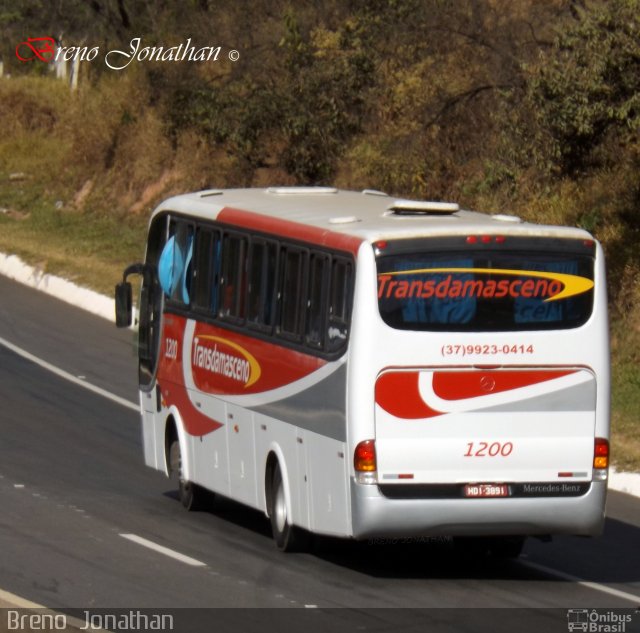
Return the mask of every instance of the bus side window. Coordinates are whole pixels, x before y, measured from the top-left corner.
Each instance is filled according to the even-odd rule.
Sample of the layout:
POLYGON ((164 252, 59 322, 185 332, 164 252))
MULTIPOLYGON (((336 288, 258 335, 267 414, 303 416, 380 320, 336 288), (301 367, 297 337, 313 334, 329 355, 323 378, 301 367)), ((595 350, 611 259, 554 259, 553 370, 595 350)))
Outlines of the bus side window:
POLYGON ((214 277, 217 273, 214 267, 216 263, 215 258, 217 241, 219 241, 217 233, 207 228, 199 228, 196 234, 194 263, 195 261, 195 267, 193 279, 193 305, 196 310, 208 313, 213 313, 215 292, 214 283, 214 277))
POLYGON ((227 320, 238 322, 244 319, 245 313, 247 281, 246 274, 247 238, 236 234, 225 234, 223 239, 222 252, 222 274, 219 285, 220 290, 219 305, 220 303, 219 315, 227 320))
POLYGON ((279 289, 280 310, 279 315, 279 332, 282 337, 299 342, 302 338, 302 329, 304 313, 303 306, 304 293, 305 289, 304 275, 306 252, 296 247, 287 246, 281 250, 281 271, 279 289))
POLYGON ((328 341, 328 352, 338 351, 346 345, 352 300, 353 282, 352 264, 346 260, 334 259, 332 263, 329 306, 328 341))
POLYGON ((310 259, 309 270, 308 297, 306 307, 305 332, 305 339, 308 346, 318 349, 322 349, 325 341, 328 289, 330 260, 328 255, 321 253, 312 253, 310 259))
POLYGON ((158 267, 158 275, 161 287, 171 303, 189 306, 193 268, 192 264, 193 248, 193 226, 185 222, 172 220, 170 224, 169 237, 160 256, 158 267))
POLYGON ((254 238, 251 243, 248 269, 248 296, 247 317, 248 325, 253 328, 265 331, 270 331, 273 325, 273 308, 276 278, 277 248, 275 243, 254 238))

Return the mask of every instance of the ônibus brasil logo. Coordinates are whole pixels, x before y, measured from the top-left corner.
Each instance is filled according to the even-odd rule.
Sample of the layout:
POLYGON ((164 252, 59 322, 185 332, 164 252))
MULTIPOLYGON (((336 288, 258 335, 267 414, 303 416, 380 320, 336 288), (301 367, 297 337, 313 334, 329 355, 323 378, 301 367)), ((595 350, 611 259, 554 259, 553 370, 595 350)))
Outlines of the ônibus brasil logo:
POLYGON ((382 273, 378 275, 378 299, 480 298, 489 299, 512 298, 541 299, 545 302, 561 300, 587 292, 594 287, 594 282, 584 277, 565 273, 522 270, 475 268, 426 268, 382 273), (435 275, 436 279, 396 279, 400 276, 416 276, 435 275), (475 275, 473 279, 460 279, 462 275, 475 275), (489 275, 500 278, 482 279, 489 275))
POLYGON ((256 358, 241 346, 227 339, 208 335, 200 335, 194 338, 192 356, 192 366, 229 379, 243 385, 245 389, 257 382, 261 374, 261 368, 256 358))

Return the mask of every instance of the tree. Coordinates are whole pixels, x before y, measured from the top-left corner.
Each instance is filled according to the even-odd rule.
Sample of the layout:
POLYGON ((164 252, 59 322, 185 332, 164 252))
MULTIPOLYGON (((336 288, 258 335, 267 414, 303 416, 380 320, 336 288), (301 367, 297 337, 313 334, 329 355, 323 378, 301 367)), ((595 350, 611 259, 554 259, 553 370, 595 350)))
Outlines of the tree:
POLYGON ((584 171, 597 162, 606 163, 609 157, 598 149, 608 140, 614 139, 616 143, 626 144, 636 136, 640 125, 640 0, 612 0, 576 9, 577 22, 557 37, 553 48, 541 53, 537 61, 530 69, 525 101, 535 122, 538 159, 545 168, 560 174, 572 174, 584 171))

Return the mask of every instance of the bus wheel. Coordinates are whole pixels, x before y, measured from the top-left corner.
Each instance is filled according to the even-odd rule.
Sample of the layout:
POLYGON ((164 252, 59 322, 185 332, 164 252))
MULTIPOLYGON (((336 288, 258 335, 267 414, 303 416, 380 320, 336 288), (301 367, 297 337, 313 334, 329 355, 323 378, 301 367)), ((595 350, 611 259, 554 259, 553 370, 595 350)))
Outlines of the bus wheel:
POLYGON ((276 545, 283 552, 302 551, 308 548, 309 542, 309 533, 290 524, 285 497, 284 485, 280 468, 276 463, 273 473, 271 488, 269 515, 272 528, 273 537, 276 545))
POLYGON ((174 439, 170 444, 169 453, 169 463, 170 477, 173 479, 177 478, 179 498, 183 506, 189 511, 194 511, 202 508, 204 499, 205 491, 196 485, 184 478, 182 472, 182 461, 181 448, 178 439, 174 439))

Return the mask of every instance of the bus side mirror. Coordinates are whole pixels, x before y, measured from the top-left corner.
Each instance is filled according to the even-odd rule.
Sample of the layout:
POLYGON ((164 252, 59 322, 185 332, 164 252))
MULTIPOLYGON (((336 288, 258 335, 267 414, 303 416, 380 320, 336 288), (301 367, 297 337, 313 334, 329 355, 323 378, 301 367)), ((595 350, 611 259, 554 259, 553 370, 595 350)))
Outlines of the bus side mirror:
POLYGON ((132 322, 132 287, 130 283, 125 281, 116 285, 115 290, 115 308, 116 326, 119 328, 129 327, 132 322))

